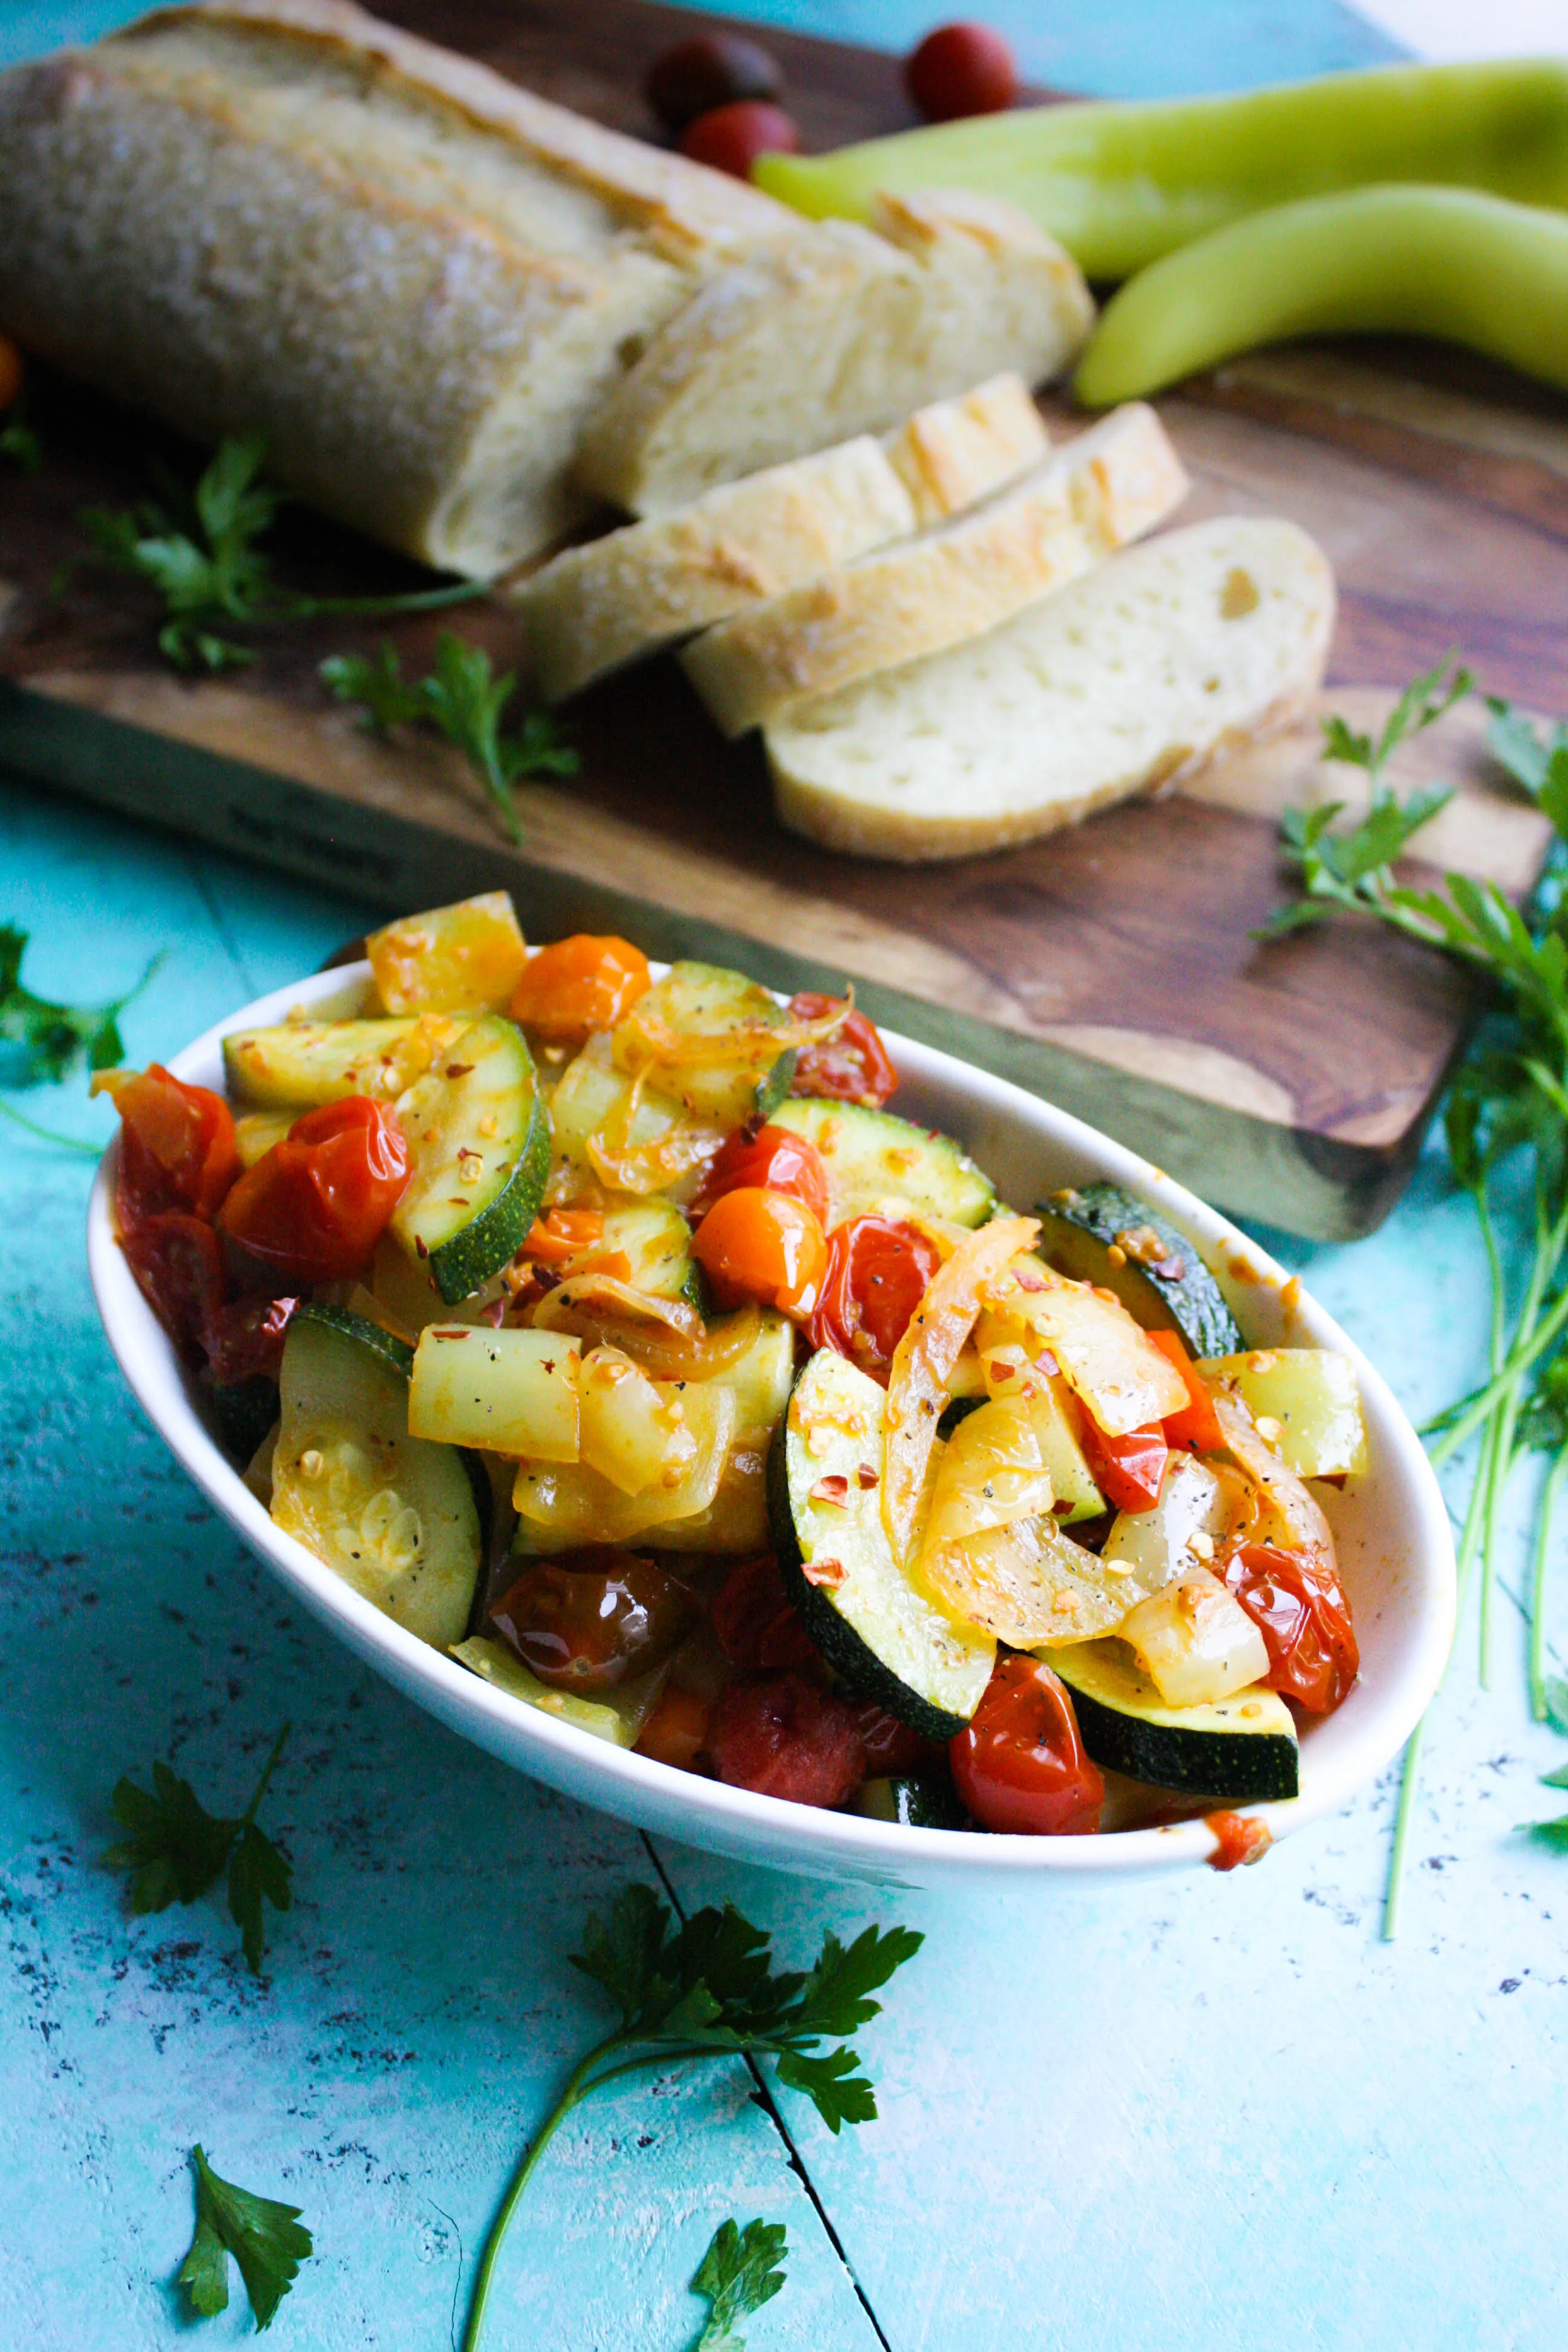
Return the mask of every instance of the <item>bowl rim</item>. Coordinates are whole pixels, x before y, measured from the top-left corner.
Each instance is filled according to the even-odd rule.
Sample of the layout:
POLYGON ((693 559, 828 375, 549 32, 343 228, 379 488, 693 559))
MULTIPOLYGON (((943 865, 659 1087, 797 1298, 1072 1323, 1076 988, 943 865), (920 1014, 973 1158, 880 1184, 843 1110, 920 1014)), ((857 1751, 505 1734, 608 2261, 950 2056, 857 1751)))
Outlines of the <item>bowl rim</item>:
MULTIPOLYGON (((151 1425, 205 1497, 288 1590, 362 1658, 428 1712, 513 1766, 609 1812, 692 1842, 790 1870, 883 1876, 890 1881, 1132 1875, 1212 1861, 1216 1844, 1202 1816, 1167 1826, 1055 1838, 913 1828, 739 1790, 616 1747, 515 1698, 395 1623, 274 1522, 219 1448, 192 1401, 188 1378, 134 1281, 115 1235, 112 1205, 119 1130, 96 1171, 87 1212, 88 1270, 110 1351, 151 1425)), ((1400 1605, 1419 1612, 1414 1640, 1342 1752, 1307 1772, 1296 1799, 1234 1808, 1266 1822, 1275 1841, 1340 1808, 1385 1768, 1406 1742, 1438 1685, 1451 1646, 1456 1615, 1455 1559, 1449 1515, 1425 1448, 1380 1373, 1331 1316, 1249 1236, 1142 1156, 1012 1082, 887 1029, 883 1034, 906 1079, 955 1087, 982 1110, 1093 1162, 1103 1176, 1152 1202, 1210 1263, 1223 1262, 1238 1280, 1274 1288, 1310 1342, 1340 1349, 1354 1362, 1367 1415, 1388 1451, 1387 1475, 1403 1473, 1413 1504, 1401 1535, 1414 1570, 1400 1605)), ((220 1018, 167 1061, 174 1075, 200 1081, 229 1032, 282 1020, 293 1008, 348 995, 372 979, 367 960, 291 982, 220 1018)))

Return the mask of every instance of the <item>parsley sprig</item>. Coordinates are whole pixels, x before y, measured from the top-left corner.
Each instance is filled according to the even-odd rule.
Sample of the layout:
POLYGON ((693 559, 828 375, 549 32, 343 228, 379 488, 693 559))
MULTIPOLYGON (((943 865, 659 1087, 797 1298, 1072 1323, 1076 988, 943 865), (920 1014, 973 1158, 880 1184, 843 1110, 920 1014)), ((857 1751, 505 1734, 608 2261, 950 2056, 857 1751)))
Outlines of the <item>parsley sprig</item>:
POLYGON ((745 2352, 745 2339, 735 2331, 735 2322, 760 2310, 784 2284, 784 2263, 787 2252, 786 2227, 755 2219, 741 2228, 732 2217, 721 2223, 691 2283, 693 2291, 710 2299, 710 2313, 690 2352, 745 2352))
POLYGON ((300 2221, 301 2209, 255 2194, 220 2178, 212 2169, 199 2143, 190 2151, 196 2179, 197 2215, 193 2240, 176 2277, 188 2290, 195 2315, 213 2317, 226 2308, 229 2297, 228 2261, 231 2254, 237 2263, 258 2332, 268 2326, 284 2294, 289 2291, 301 2263, 314 2251, 311 2234, 300 2221))
MULTIPOLYGON (((1462 961, 1489 984, 1494 1013, 1457 1075, 1444 1111, 1450 1169, 1474 1204, 1488 1262, 1492 1299, 1487 1378, 1426 1425, 1434 1465, 1441 1465, 1474 1439, 1476 1459, 1457 1550, 1460 1612, 1479 1575, 1479 1670, 1482 1687, 1491 1686, 1504 1495, 1518 1466, 1534 1452, 1549 1458, 1536 1517, 1530 1691, 1538 1719, 1552 1716, 1544 1667, 1545 1579, 1553 1515, 1568 1474, 1568 725, 1542 730, 1507 703, 1489 698, 1488 749, 1552 824, 1554 837, 1542 887, 1523 914, 1495 884, 1449 872, 1436 889, 1401 886, 1392 862, 1450 795, 1433 790, 1399 799, 1383 774, 1396 742, 1429 725, 1473 688, 1469 673, 1449 661, 1413 681, 1376 741, 1332 719, 1325 724, 1325 755, 1365 766, 1373 784, 1367 817, 1346 833, 1326 831, 1338 809, 1289 812, 1282 826, 1283 856, 1300 876, 1303 896, 1275 911, 1262 936, 1275 938, 1342 910, 1372 917, 1462 961), (1500 1164, 1523 1154, 1531 1174, 1532 1238, 1521 1294, 1512 1298, 1499 1244, 1493 1204, 1500 1164)), ((1384 1909, 1384 1937, 1394 1936, 1425 1734, 1420 1725, 1407 1746, 1384 1909)), ((1568 1845, 1568 1820, 1541 1829, 1568 1845)))
POLYGON ((40 436, 28 421, 26 397, 25 391, 18 394, 0 422, 0 457, 15 465, 21 470, 30 475, 38 473, 42 468, 44 454, 40 436))
POLYGON ((528 711, 514 733, 502 732, 503 714, 518 686, 515 672, 496 678, 488 652, 445 630, 437 638, 434 671, 419 678, 405 678, 397 650, 384 642, 374 659, 355 655, 333 656, 321 665, 321 676, 338 700, 363 705, 368 726, 383 735, 395 726, 427 724, 445 735, 466 757, 480 779, 511 841, 521 843, 523 834, 511 794, 514 783, 534 775, 570 776, 579 769, 578 753, 563 741, 553 720, 542 711, 528 711))
MULTIPOLYGON (((85 1006, 55 1002, 39 996, 24 985, 20 973, 30 934, 13 923, 0 924, 0 1045, 16 1049, 22 1084, 61 1084, 79 1067, 90 1074, 118 1065, 125 1056, 118 1018, 148 984, 163 960, 154 956, 132 988, 110 1002, 85 1006)), ((99 1146, 58 1133, 29 1118, 11 1104, 0 1098, 0 1114, 43 1139, 97 1158, 99 1146)))
POLYGON ((112 1792, 112 1811, 129 1835, 103 1854, 108 1866, 132 1873, 129 1895, 133 1914, 159 1913, 174 1903, 192 1904, 208 1892, 226 1868, 227 1904, 252 1974, 259 1974, 266 1946, 264 1902, 281 1913, 290 1908, 292 1865, 259 1827, 256 1817, 291 1726, 284 1723, 243 1815, 235 1819, 208 1814, 189 1785, 162 1761, 153 1762, 152 1792, 122 1777, 112 1792))
POLYGON ((479 2263, 463 2340, 463 2352, 477 2352, 497 2263, 511 2219, 551 2140, 567 2116, 596 2090, 630 2074, 688 2062, 737 2056, 773 2061, 779 2083, 805 2094, 831 2131, 875 2118, 875 2094, 847 2038, 880 2012, 872 1997, 919 1948, 923 1937, 905 1928, 868 1928, 847 1948, 829 1932, 813 1968, 803 1974, 773 1969, 770 1938, 731 1906, 700 1911, 680 1924, 650 1886, 636 1884, 619 1895, 605 1918, 591 1917, 573 1964, 601 1990, 620 2015, 620 2024, 579 2061, 515 2173, 491 2226, 479 2263))
POLYGON ((155 469, 162 498, 119 509, 89 507, 79 517, 100 565, 148 584, 161 599, 163 615, 157 640, 160 651, 176 669, 216 674, 252 663, 257 654, 227 634, 234 626, 269 627, 330 616, 362 617, 436 610, 487 593, 486 583, 467 582, 410 593, 366 597, 320 597, 278 586, 269 555, 259 545, 286 500, 261 479, 267 451, 265 436, 225 439, 191 490, 163 467, 155 469))

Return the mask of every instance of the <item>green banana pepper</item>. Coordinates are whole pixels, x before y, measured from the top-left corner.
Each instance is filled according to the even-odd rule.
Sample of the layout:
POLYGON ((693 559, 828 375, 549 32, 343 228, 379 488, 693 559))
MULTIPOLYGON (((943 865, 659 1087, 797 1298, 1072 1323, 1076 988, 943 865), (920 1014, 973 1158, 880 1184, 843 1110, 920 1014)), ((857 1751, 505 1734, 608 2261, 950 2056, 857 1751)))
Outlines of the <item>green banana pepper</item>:
POLYGON ((1424 183, 1478 189, 1526 205, 1568 209, 1568 62, 1544 59, 1467 65, 1394 66, 1218 98, 1151 101, 1066 103, 934 125, 814 157, 778 153, 759 157, 752 174, 759 186, 808 215, 868 218, 877 192, 952 187, 1007 197, 1063 242, 1091 279, 1118 280, 1199 237, 1264 208, 1373 183, 1424 183))
POLYGON ((1094 408, 1142 396, 1258 345, 1296 337, 1348 331, 1409 331, 1458 341, 1568 390, 1568 215, 1458 188, 1384 185, 1282 205, 1235 223, 1150 266, 1119 291, 1104 311, 1079 364, 1073 389, 1080 401, 1094 408))

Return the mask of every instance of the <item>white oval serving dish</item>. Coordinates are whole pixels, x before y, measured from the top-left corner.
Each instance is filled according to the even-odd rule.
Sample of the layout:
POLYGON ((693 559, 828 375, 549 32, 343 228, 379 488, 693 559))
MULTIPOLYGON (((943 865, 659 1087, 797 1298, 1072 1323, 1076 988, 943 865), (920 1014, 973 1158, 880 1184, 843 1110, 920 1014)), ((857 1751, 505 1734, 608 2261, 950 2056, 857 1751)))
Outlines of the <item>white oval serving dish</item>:
MULTIPOLYGON (((155 1429, 205 1497, 289 1591, 359 1657, 448 1727, 516 1769, 636 1825, 727 1856, 807 1875, 907 1885, 1110 1878, 1204 1864, 1215 1840, 1202 1822, 1101 1836, 1039 1839, 903 1828, 732 1789, 611 1747, 499 1691, 392 1622, 273 1523, 208 1433, 173 1349, 137 1287, 114 1237, 111 1207, 116 1146, 100 1166, 89 1205, 89 1264, 97 1303, 116 1360, 155 1429)), ((1449 1651, 1455 1612, 1454 1556, 1447 1512, 1420 1442, 1382 1379, 1338 1325, 1244 1234, 1138 1156, 1017 1087, 888 1032, 902 1082, 896 1108, 904 1115, 958 1136, 1009 1201, 1024 1208, 1054 1188, 1107 1178, 1157 1204, 1210 1263, 1250 1345, 1318 1344, 1343 1350, 1357 1364, 1370 1444, 1370 1471, 1341 1493, 1323 1491, 1361 1645, 1362 1678, 1337 1713, 1303 1731, 1299 1798, 1256 1808, 1277 1840, 1342 1804, 1395 1757, 1431 1697, 1449 1651)), ((182 1078, 222 1088, 221 1039, 227 1031, 276 1022, 301 1003, 324 1016, 357 1010, 370 977, 365 964, 300 981, 237 1011, 172 1059, 182 1078)))

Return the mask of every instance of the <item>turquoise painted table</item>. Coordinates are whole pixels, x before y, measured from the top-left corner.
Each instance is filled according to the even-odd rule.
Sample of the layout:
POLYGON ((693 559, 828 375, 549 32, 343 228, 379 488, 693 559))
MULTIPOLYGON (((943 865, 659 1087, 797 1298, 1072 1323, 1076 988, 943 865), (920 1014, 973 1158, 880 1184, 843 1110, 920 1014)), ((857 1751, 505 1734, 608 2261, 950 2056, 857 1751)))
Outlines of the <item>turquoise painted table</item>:
MULTIPOLYGON (((221 2172, 303 2206, 319 2250, 275 2323, 279 2347, 435 2352, 449 2343, 473 2252, 519 2145, 600 2016, 565 1964, 584 1914, 628 1878, 661 1875, 683 1904, 732 1896, 797 1954, 874 1915, 844 1892, 742 1872, 642 1838, 511 1777, 408 1708, 294 1612, 204 1508, 138 1417, 100 1339, 82 1263, 88 1164, 9 1129, 0 1139, 0 1277, 8 1313, 0 1486, 5 1706, 0 1723, 0 1900, 7 1971, 0 2020, 0 2348, 11 2352, 123 2352, 247 2335, 243 2301, 193 2336, 170 2285, 192 2223, 185 2150, 200 2138, 221 2172), (115 1778, 167 1755, 214 1804, 239 1804, 281 1719, 295 1725, 267 1811, 297 1864, 298 1900, 257 1983, 216 1902, 133 1922, 100 1862, 115 1778)), ((928 1942, 867 2041, 882 2119, 835 2143, 789 2100, 780 2131, 740 2069, 656 2083, 579 2116, 543 2167, 492 2307, 496 2352, 680 2352, 701 2318, 683 2283, 726 2212, 786 2220, 793 2245, 787 2290, 747 2331, 754 2352, 1007 2352, 1021 2343, 1089 2352, 1197 2352, 1276 2341, 1335 2352, 1547 2352, 1568 2329, 1562 2168, 1568 1864, 1513 1837, 1561 1745, 1526 1721, 1515 1612, 1496 1693, 1479 1695, 1467 1650, 1436 1711, 1401 1940, 1377 1940, 1393 1780, 1248 1873, 1122 1891, 898 1906, 928 1942)), ((73 997, 116 992, 158 948, 169 958, 125 1024, 133 1061, 167 1052, 231 1006, 314 966, 365 913, 0 781, 1 915, 32 929, 34 985, 73 997)), ((1433 1157, 1391 1223, 1353 1249, 1279 1247, 1381 1363, 1414 1414, 1431 1411, 1474 1375, 1483 1347, 1483 1274, 1468 1220, 1433 1157)), ((1329 5, 1125 1, 1090 12, 1030 10, 1036 68, 1062 80, 1148 89, 1351 62, 1382 46, 1329 5)), ((131 11, 14 5, 0 25, 0 56, 131 11)), ((831 12, 832 27, 901 43, 924 13, 885 1, 831 12)), ((109 1121, 77 1091, 32 1107, 97 1139, 109 1121)))

